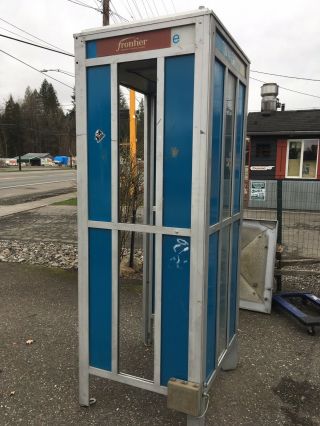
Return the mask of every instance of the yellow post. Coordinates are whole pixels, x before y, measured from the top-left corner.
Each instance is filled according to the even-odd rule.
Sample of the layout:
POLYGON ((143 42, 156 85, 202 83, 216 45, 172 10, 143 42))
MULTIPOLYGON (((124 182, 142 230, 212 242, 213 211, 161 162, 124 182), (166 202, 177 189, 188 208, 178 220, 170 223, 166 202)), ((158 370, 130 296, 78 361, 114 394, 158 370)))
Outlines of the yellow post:
MULTIPOLYGON (((137 161, 136 130, 136 120, 135 113, 136 115, 135 106, 135 91, 130 89, 130 100, 129 119, 130 127, 129 125, 130 145, 130 152, 131 174, 132 182, 131 195, 133 198, 132 223, 136 222, 136 187, 137 167, 137 161)), ((135 242, 134 244, 135 237, 135 233, 132 231, 131 235, 129 265, 132 269, 134 266, 134 250, 135 242)))
POLYGON ((136 120, 135 113, 136 115, 135 106, 135 91, 130 89, 130 109, 129 113, 130 121, 130 126, 129 130, 130 138, 130 157, 133 170, 135 170, 136 162, 137 147, 136 146, 136 120))

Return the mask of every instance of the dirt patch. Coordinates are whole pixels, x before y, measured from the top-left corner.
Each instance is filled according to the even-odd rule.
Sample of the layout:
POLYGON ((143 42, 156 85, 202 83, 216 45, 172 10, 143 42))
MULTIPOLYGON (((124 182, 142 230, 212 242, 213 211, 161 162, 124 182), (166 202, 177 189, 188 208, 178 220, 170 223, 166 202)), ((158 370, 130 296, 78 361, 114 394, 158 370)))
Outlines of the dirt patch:
POLYGON ((319 418, 320 410, 318 402, 320 391, 320 387, 314 385, 310 382, 306 381, 296 381, 289 377, 283 377, 279 383, 274 389, 274 391, 282 401, 286 405, 282 407, 282 410, 288 418, 292 425, 311 426, 319 425, 319 418))

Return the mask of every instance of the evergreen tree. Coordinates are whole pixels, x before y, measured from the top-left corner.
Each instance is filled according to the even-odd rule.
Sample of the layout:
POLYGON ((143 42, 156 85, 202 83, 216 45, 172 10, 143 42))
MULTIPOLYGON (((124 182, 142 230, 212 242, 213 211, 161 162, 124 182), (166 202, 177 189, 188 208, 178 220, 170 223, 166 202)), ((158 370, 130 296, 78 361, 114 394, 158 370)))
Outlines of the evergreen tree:
POLYGON ((71 157, 76 155, 76 123, 75 118, 76 112, 75 95, 74 90, 72 96, 71 94, 72 109, 70 109, 66 115, 65 120, 65 127, 67 135, 67 145, 65 149, 65 153, 71 157))
POLYGON ((125 96, 123 91, 120 86, 119 93, 119 143, 121 144, 125 144, 129 143, 129 108, 126 97, 125 96))
POLYGON ((39 94, 41 97, 43 105, 43 112, 41 115, 41 129, 40 134, 43 151, 49 152, 53 155, 64 154, 63 149, 63 140, 66 136, 65 125, 65 116, 60 106, 55 89, 54 89, 52 84, 45 79, 40 87, 39 94))
POLYGON ((137 157, 141 159, 145 158, 144 157, 144 148, 143 150, 144 144, 144 101, 142 97, 139 103, 138 108, 136 112, 136 118, 137 138, 137 157))
POLYGON ((42 98, 44 110, 44 113, 48 114, 49 113, 58 113, 60 109, 60 106, 56 92, 52 84, 50 83, 45 79, 42 83, 40 88, 39 93, 42 98))
POLYGON ((9 100, 6 102, 2 126, 4 130, 4 134, 5 142, 6 146, 7 156, 10 157, 18 156, 23 154, 23 150, 24 144, 22 127, 21 118, 21 114, 20 105, 14 101, 12 96, 10 94, 9 100))
POLYGON ((25 148, 26 152, 43 152, 42 146, 41 131, 42 124, 41 119, 44 113, 44 108, 42 98, 37 90, 31 90, 30 87, 27 87, 23 101, 21 106, 22 122, 25 129, 25 148))

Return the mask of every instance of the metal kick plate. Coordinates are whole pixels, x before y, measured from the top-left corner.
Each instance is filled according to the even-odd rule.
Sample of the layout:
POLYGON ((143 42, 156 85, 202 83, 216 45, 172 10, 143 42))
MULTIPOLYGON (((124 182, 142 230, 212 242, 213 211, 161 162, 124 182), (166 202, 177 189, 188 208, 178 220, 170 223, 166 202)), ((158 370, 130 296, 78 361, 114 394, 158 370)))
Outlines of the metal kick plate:
POLYGON ((197 417, 201 415, 201 408, 202 390, 200 385, 196 383, 181 380, 173 378, 168 381, 168 390, 167 407, 192 416, 197 417))

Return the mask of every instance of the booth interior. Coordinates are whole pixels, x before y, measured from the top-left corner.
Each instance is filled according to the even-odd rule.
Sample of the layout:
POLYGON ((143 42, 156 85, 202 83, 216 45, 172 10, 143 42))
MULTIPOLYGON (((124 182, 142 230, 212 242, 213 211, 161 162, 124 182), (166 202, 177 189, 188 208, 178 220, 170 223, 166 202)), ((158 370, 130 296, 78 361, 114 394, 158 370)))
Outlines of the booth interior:
MULTIPOLYGON (((119 189, 119 222, 155 225, 155 215, 153 207, 155 203, 155 163, 156 119, 157 69, 157 59, 152 59, 122 63, 118 64, 118 116, 119 189), (134 112, 129 107, 130 101, 126 96, 128 89, 135 91, 134 98, 134 112)), ((119 372, 128 374, 146 379, 153 380, 154 375, 153 330, 154 300, 154 234, 129 231, 119 231, 119 372)))

